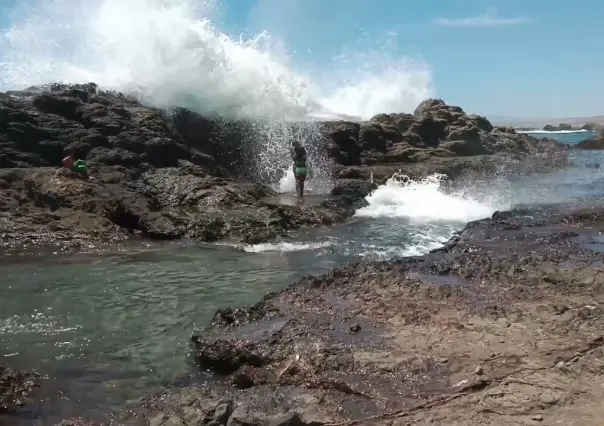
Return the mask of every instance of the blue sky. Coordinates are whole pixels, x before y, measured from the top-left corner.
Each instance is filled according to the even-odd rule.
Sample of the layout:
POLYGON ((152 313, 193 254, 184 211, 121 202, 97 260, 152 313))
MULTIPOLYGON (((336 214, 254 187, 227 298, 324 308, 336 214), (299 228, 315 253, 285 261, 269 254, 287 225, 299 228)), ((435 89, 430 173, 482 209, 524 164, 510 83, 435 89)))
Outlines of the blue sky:
MULTIPOLYGON (((375 47, 372 43, 378 39, 389 38, 396 46, 399 53, 424 60, 432 68, 437 95, 449 103, 458 104, 468 111, 491 115, 502 115, 516 117, 566 117, 604 114, 604 54, 604 28, 601 23, 604 12, 604 2, 592 0, 286 0, 222 0, 216 20, 219 28, 230 34, 253 33, 266 30, 278 36, 292 53, 292 60, 299 69, 322 69, 343 47, 375 47)), ((6 17, 1 8, 19 0, 0 0, 0 26, 7 26, 6 17)))
POLYGON ((263 28, 278 35, 295 54, 293 59, 303 64, 324 64, 343 46, 395 33, 399 52, 423 59, 432 67, 437 94, 448 102, 461 105, 466 110, 495 115, 539 117, 604 115, 604 28, 601 23, 604 12, 604 2, 593 0, 370 0, 228 0, 223 6, 220 21, 224 28, 235 33, 244 29, 254 32, 263 28))

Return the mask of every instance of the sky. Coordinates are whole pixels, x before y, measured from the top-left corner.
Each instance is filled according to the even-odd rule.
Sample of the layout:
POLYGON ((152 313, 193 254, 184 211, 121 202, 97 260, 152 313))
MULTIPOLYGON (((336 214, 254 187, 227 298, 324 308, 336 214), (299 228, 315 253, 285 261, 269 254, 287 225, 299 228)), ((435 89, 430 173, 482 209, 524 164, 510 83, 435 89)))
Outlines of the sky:
MULTIPOLYGON (((604 73, 604 27, 601 22, 604 11, 604 2, 592 0, 285 0, 218 0, 221 4, 215 17, 218 28, 232 35, 251 34, 266 30, 282 41, 292 55, 291 60, 298 69, 320 69, 344 48, 362 49, 376 47, 379 40, 386 40, 402 54, 425 61, 431 67, 436 94, 448 103, 460 105, 467 111, 493 116, 518 117, 580 117, 604 114, 604 85, 601 80, 604 73)), ((0 28, 9 24, 1 7, 10 8, 17 0, 0 0, 0 28)))
POLYGON ((225 2, 219 19, 223 27, 233 32, 266 30, 279 36, 301 64, 320 64, 330 60, 342 47, 386 37, 395 39, 399 52, 426 61, 432 69, 437 94, 447 102, 461 105, 465 110, 510 117, 566 117, 604 115, 604 54, 604 27, 601 23, 604 12, 604 2, 595 0, 280 0, 230 0, 225 2))

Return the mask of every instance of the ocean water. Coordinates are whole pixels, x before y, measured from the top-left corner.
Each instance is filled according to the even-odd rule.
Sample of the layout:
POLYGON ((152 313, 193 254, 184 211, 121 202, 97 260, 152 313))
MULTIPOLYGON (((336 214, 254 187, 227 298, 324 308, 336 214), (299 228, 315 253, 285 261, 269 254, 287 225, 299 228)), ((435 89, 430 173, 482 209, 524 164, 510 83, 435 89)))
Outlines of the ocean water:
MULTIPOLYGON (((602 154, 575 152, 572 168, 511 182, 501 178, 477 183, 456 192, 445 192, 437 175, 418 183, 396 176, 368 197, 369 206, 359 210, 349 223, 329 228, 303 231, 287 239, 251 246, 174 244, 131 247, 111 252, 60 256, 8 257, 0 265, 0 353, 12 366, 37 369, 49 376, 46 387, 51 395, 59 389, 63 395, 21 413, 19 418, 0 417, 0 424, 44 425, 66 416, 103 414, 147 393, 201 379, 189 361, 189 338, 195 329, 205 326, 217 308, 253 304, 268 291, 282 288, 305 274, 324 272, 342 263, 421 254, 440 246, 468 222, 516 205, 558 202, 597 203, 604 195, 602 154)), ((212 22, 221 5, 191 0, 99 0, 18 1, 3 15, 9 21, 0 38, 0 91, 53 82, 96 82, 104 88, 128 91, 152 106, 168 108, 179 106, 229 119, 243 117, 256 121, 258 132, 250 135, 250 143, 257 143, 257 159, 251 162, 259 177, 272 176, 271 184, 284 192, 293 192, 292 177, 285 172, 291 119, 308 121, 299 137, 311 145, 316 132, 314 118, 366 118, 382 112, 411 112, 421 100, 436 94, 429 65, 400 53, 391 43, 365 52, 344 47, 331 63, 303 72, 295 68, 277 36, 263 33, 246 38, 225 34, 212 22)), ((539 133, 573 144, 589 134, 539 133)), ((313 193, 327 193, 331 187, 326 173, 321 181, 312 182, 313 193)), ((319 171, 326 161, 315 154, 311 159, 319 171)))

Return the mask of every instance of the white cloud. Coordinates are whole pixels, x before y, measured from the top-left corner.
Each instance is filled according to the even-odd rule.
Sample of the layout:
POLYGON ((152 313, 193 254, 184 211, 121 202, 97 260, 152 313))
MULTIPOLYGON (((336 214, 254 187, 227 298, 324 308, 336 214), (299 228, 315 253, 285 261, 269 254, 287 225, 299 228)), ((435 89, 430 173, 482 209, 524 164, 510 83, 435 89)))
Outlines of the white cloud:
POLYGON ((493 9, 489 9, 483 14, 475 16, 462 18, 438 18, 433 21, 433 23, 440 26, 457 27, 491 27, 512 26, 525 24, 531 21, 531 19, 527 17, 502 17, 493 9))

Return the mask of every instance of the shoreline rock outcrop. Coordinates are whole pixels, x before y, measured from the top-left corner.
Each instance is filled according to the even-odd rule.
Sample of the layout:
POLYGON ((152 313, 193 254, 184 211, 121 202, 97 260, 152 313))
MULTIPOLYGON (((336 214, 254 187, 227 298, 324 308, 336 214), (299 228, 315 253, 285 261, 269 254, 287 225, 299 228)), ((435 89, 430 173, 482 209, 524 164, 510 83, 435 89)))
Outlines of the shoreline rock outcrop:
POLYGON ((565 123, 561 123, 557 125, 558 126, 549 124, 544 126, 543 129, 545 131, 565 131, 580 130, 573 127, 571 124, 565 123))
POLYGON ((14 250, 47 246, 63 248, 108 244, 135 238, 158 240, 192 239, 210 242, 228 238, 245 244, 262 242, 305 226, 323 226, 346 220, 364 203, 363 197, 398 171, 413 177, 442 172, 453 178, 467 172, 497 170, 510 165, 525 172, 537 171, 566 164, 566 148, 552 140, 539 140, 502 128, 494 128, 486 118, 465 113, 461 108, 447 105, 442 100, 427 100, 412 114, 381 114, 364 123, 338 121, 319 123, 321 138, 312 141, 314 151, 328 156, 328 178, 334 180, 330 198, 301 207, 254 178, 254 135, 250 135, 250 123, 208 119, 186 110, 178 109, 170 113, 145 106, 123 94, 103 91, 91 83, 84 85, 56 85, 0 94, 0 242, 3 247, 14 250), (90 166, 94 179, 86 180, 59 168, 62 158, 72 150, 90 166))
POLYGON ((591 138, 580 142, 573 146, 575 149, 586 150, 604 150, 604 129, 598 133, 598 134, 591 138))
POLYGON ((596 123, 588 122, 581 126, 581 130, 594 131, 599 131, 603 129, 604 127, 601 123, 596 123))
POLYGON ((0 416, 4 413, 9 413, 25 405, 33 392, 40 384, 40 377, 37 373, 15 370, 4 364, 0 364, 0 416))

